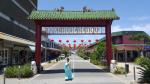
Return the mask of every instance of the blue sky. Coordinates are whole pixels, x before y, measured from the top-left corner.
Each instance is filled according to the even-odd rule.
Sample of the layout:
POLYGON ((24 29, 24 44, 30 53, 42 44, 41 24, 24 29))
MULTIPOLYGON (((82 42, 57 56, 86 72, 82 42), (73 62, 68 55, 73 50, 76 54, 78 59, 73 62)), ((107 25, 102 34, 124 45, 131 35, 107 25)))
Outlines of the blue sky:
MULTIPOLYGON (((65 10, 78 10, 76 11, 82 10, 83 6, 86 6, 93 9, 94 10, 109 10, 113 8, 114 8, 117 14, 120 18, 120 20, 116 21, 113 22, 112 27, 112 32, 120 31, 125 30, 129 30, 144 31, 150 35, 150 0, 38 0, 38 10, 52 10, 56 8, 59 8, 60 6, 64 6, 65 10)), ((51 38, 55 40, 56 42, 59 39, 65 39, 63 40, 64 42, 67 38, 73 41, 75 38, 77 41, 82 39, 85 40, 91 39, 93 42, 95 39, 99 39, 103 36, 97 35, 90 35, 74 36, 76 35, 68 36, 55 36, 53 35, 48 37, 51 38)))

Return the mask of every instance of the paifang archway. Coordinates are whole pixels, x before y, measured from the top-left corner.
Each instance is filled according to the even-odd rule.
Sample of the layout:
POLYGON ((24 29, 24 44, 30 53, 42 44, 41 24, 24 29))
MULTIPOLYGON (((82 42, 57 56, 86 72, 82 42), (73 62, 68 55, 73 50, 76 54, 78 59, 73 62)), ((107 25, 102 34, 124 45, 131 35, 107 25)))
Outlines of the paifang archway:
POLYGON ((106 42, 106 57, 108 66, 109 66, 112 58, 112 46, 111 31, 111 27, 113 20, 118 20, 119 18, 116 14, 114 9, 110 10, 105 10, 89 11, 57 11, 43 10, 31 11, 33 12, 29 15, 28 19, 33 20, 35 20, 34 21, 36 25, 36 31, 35 37, 36 41, 35 58, 36 63, 38 68, 39 69, 41 61, 41 33, 42 27, 103 27, 105 28, 106 42))

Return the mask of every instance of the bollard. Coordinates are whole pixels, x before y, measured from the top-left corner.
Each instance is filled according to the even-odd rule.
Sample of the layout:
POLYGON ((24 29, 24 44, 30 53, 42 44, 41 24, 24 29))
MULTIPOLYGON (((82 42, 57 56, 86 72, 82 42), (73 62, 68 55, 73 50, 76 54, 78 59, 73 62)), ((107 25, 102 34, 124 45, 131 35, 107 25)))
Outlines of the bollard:
POLYGON ((20 75, 21 77, 20 72, 20 65, 18 66, 19 68, 19 73, 18 78, 20 81, 20 75))
POLYGON ((135 66, 133 67, 134 73, 134 82, 136 79, 136 75, 135 70, 135 66))
POLYGON ((6 68, 5 67, 3 72, 4 74, 4 79, 3 84, 7 83, 4 81, 6 81, 5 78, 6 80, 5 76, 5 72, 6 68))

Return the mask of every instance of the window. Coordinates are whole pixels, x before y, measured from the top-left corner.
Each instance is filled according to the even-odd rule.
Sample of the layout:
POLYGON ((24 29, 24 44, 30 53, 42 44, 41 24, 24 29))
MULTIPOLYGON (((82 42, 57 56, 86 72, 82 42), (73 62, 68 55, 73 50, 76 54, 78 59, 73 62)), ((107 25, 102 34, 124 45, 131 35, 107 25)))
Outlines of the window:
POLYGON ((9 54, 8 49, 1 49, 0 52, 0 59, 1 59, 3 60, 0 60, 1 62, 1 64, 6 65, 8 64, 8 54, 9 56, 8 52, 9 54))

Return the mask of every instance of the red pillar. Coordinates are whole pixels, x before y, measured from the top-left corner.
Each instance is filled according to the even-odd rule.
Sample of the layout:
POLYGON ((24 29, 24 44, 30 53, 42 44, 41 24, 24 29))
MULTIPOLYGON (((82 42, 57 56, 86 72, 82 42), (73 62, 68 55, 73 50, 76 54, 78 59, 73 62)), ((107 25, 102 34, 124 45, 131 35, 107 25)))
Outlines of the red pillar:
POLYGON ((111 31, 111 24, 107 24, 105 28, 106 38, 106 54, 107 64, 109 67, 111 62, 112 56, 112 44, 111 31))
POLYGON ((35 35, 36 39, 35 37, 36 42, 35 51, 35 59, 38 71, 39 73, 40 71, 41 57, 41 32, 42 28, 40 24, 38 23, 36 23, 36 32, 35 33, 36 37, 35 35))

